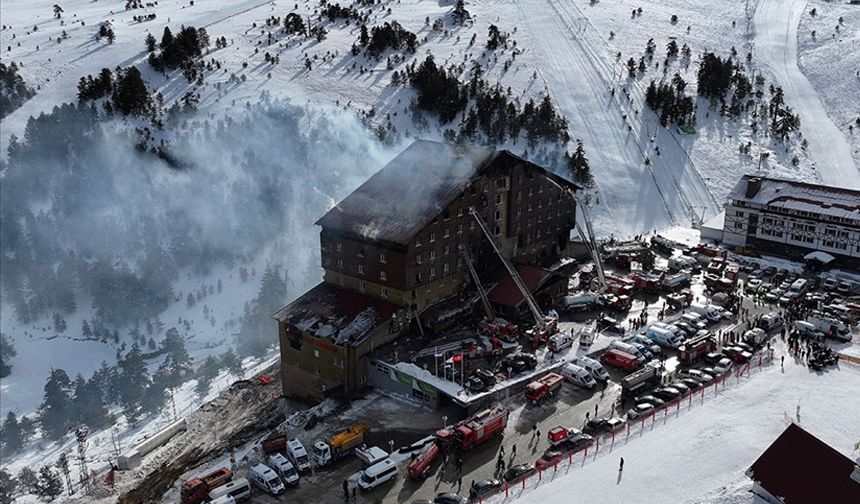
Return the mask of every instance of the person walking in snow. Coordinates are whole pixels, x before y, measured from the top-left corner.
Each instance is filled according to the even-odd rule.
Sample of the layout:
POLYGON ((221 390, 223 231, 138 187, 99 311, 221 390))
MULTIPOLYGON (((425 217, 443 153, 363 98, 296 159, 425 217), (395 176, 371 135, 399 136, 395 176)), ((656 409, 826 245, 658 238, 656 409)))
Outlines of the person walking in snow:
POLYGON ((623 471, 624 464, 624 460, 622 456, 620 459, 619 469, 619 473, 621 471, 623 471))
POLYGON ((349 500, 349 486, 348 481, 344 478, 342 485, 345 500, 349 500))

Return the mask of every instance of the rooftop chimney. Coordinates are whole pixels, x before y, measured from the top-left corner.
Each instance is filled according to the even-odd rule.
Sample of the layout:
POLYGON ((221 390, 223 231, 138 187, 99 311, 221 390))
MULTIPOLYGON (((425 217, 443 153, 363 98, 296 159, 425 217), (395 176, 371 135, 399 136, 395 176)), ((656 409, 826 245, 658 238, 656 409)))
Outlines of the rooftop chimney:
POLYGON ((745 195, 747 198, 751 198, 755 196, 759 191, 761 187, 761 178, 755 177, 750 177, 748 180, 747 187, 745 195))

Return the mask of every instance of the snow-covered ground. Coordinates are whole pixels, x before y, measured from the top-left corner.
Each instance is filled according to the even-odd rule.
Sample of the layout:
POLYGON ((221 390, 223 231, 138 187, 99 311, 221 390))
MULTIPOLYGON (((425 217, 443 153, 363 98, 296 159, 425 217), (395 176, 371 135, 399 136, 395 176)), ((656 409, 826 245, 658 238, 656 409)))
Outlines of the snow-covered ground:
MULTIPOLYGON (((831 185, 855 187, 860 187, 860 175, 842 128, 836 126, 824 106, 816 90, 798 66, 798 27, 801 16, 806 16, 807 0, 782 1, 778 0, 759 0, 754 17, 755 37, 755 53, 759 61, 763 63, 784 89, 786 101, 800 114, 804 133, 809 142, 809 151, 823 182, 831 185)), ((854 83, 854 93, 846 92, 842 99, 853 96, 853 107, 857 113, 857 98, 860 88, 855 78, 854 83)), ((855 42, 854 52, 860 49, 855 42)), ((850 76, 841 82, 851 81, 850 76)), ((857 27, 852 30, 857 33, 857 27)))
POLYGON ((551 471, 544 474, 542 483, 530 478, 525 490, 515 487, 509 498, 495 497, 490 502, 541 502, 546 504, 565 503, 575 494, 577 502, 598 502, 630 504, 660 502, 685 503, 734 504, 757 502, 749 492, 752 483, 743 473, 785 428, 789 422, 794 421, 851 459, 859 457, 855 445, 860 437, 860 404, 849 392, 860 388, 860 368, 846 363, 817 374, 787 356, 784 370, 780 368, 779 359, 783 349, 780 344, 773 364, 752 371, 749 377, 731 378, 729 384, 716 396, 688 406, 683 401, 679 414, 671 410, 665 419, 659 414, 653 422, 646 422, 644 430, 634 429, 629 437, 619 435, 614 444, 604 443, 596 453, 592 450, 585 459, 579 453, 571 465, 564 461, 555 473, 551 471), (620 457, 625 460, 623 472, 618 471, 620 457))
MULTIPOLYGON (((860 32, 860 9, 845 2, 835 2, 820 0, 814 0, 807 3, 797 31, 798 64, 817 92, 825 110, 835 125, 848 141, 855 166, 860 167, 860 124, 855 122, 860 116, 860 106, 856 97, 860 95, 860 32), (810 14, 815 8, 815 15, 810 14)), ((856 172, 853 177, 854 186, 858 185, 856 172)))
MULTIPOLYGON (((402 0, 371 9, 370 26, 395 20, 418 35, 421 44, 417 53, 394 65, 395 70, 430 53, 446 65, 465 63, 464 80, 473 61, 483 63, 488 81, 501 83, 522 101, 549 93, 569 120, 572 137, 583 139, 597 180, 595 219, 601 234, 629 235, 674 224, 688 224, 693 216, 715 215, 725 194, 740 174, 757 169, 757 157, 737 155, 738 146, 747 140, 774 154, 765 164, 766 173, 813 179, 817 176, 802 151, 800 167, 790 166, 793 151, 752 134, 745 125, 720 119, 700 105, 698 134, 691 136, 658 126, 656 116, 644 106, 644 88, 651 79, 661 80, 664 69, 649 68, 643 76, 629 80, 623 66, 627 58, 641 56, 649 37, 657 42, 656 62, 662 64, 666 43, 671 39, 690 45, 693 56, 691 63, 669 62, 667 77, 677 71, 694 84, 698 55, 707 49, 725 55, 735 46, 742 54, 752 31, 746 20, 748 2, 737 0, 716 3, 693 0, 672 2, 622 0, 618 2, 551 1, 537 5, 524 0, 475 0, 465 3, 473 20, 461 28, 450 23, 451 3, 402 0), (491 23, 508 33, 520 52, 514 59, 510 49, 493 54, 482 49, 491 23), (444 30, 436 31, 424 22, 445 19, 444 30), (642 15, 630 16, 639 7, 642 15)), ((441 138, 441 128, 432 121, 415 125, 408 105, 414 94, 411 90, 392 86, 386 63, 349 53, 359 31, 355 23, 323 22, 329 33, 321 43, 285 35, 279 27, 267 26, 265 19, 294 11, 313 18, 319 7, 317 1, 251 0, 229 3, 164 0, 154 7, 124 11, 118 5, 80 0, 65 2, 63 19, 53 19, 52 1, 9 0, 3 3, 4 28, 0 33, 3 60, 22 63, 21 73, 40 93, 3 120, 2 148, 12 133, 21 136, 28 117, 75 98, 77 80, 83 75, 96 74, 103 66, 138 65, 152 88, 162 93, 168 105, 190 90, 201 94, 201 111, 218 114, 238 114, 245 103, 259 101, 262 93, 273 98, 289 97, 321 104, 337 104, 357 110, 374 110, 380 123, 390 120, 400 136, 441 138), (212 38, 227 37, 227 48, 211 48, 204 58, 222 62, 222 70, 207 73, 204 85, 189 84, 177 72, 166 78, 148 67, 143 41, 147 32, 159 39, 164 26, 205 26, 212 38), (94 39, 99 23, 109 21, 118 37, 113 45, 94 39), (276 66, 262 61, 266 51, 281 58, 276 66), (154 21, 136 22, 132 16, 155 13, 154 21), (314 63, 310 72, 305 67, 305 56, 314 63), (57 43, 64 30, 70 38, 57 43)), ((523 142, 506 145, 521 154, 526 148, 523 142)))

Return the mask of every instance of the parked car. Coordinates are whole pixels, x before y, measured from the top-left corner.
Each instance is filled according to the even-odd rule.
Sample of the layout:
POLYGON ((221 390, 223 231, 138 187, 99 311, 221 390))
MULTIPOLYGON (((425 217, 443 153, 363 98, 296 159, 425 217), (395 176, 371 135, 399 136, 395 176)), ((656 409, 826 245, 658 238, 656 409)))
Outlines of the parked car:
POLYGON ((604 332, 613 334, 624 335, 625 333, 625 328, 614 319, 610 317, 604 317, 597 320, 597 330, 600 332, 604 332))
POLYGON ((561 461, 563 454, 561 451, 552 449, 546 451, 535 463, 536 467, 539 471, 543 471, 556 465, 561 461))
POLYGON ((494 373, 486 369, 480 368, 475 371, 475 375, 479 377, 484 383, 488 388, 493 386, 496 382, 496 377, 494 373))
POLYGON ((698 389, 702 386, 701 382, 693 378, 681 378, 669 385, 675 387, 680 384, 686 385, 690 391, 694 391, 698 389))
POLYGON ((631 338, 631 342, 635 344, 643 345, 650 351, 652 355, 658 355, 661 351, 660 346, 655 343, 647 337, 640 334, 637 334, 631 338))
POLYGON ((609 374, 599 361, 586 356, 583 356, 576 359, 575 363, 591 373, 595 380, 605 382, 607 382, 610 378, 609 374))
POLYGON ((627 415, 628 419, 633 420, 637 419, 650 413, 655 409, 655 405, 648 403, 640 403, 635 406, 628 411, 627 415))
POLYGON ((728 358, 721 358, 714 366, 714 370, 717 374, 722 375, 728 373, 733 367, 733 362, 728 358))
POLYGON ((703 373, 712 377, 715 379, 718 375, 717 371, 712 367, 710 367, 706 366, 698 369, 703 373))
POLYGON ((458 494, 451 492, 444 492, 436 495, 433 501, 433 504, 467 504, 468 500, 467 498, 458 494))
POLYGON ((711 352, 706 354, 704 358, 705 362, 711 364, 715 364, 727 356, 720 352, 711 352))
POLYGON ((737 363, 743 363, 748 361, 753 355, 749 352, 748 352, 737 346, 731 346, 729 347, 724 347, 723 351, 728 358, 737 363))
POLYGON ((760 288, 763 282, 760 278, 750 278, 744 286, 744 291, 748 293, 757 293, 760 288))
POLYGON ((827 277, 822 284, 823 289, 830 291, 836 290, 839 285, 839 280, 834 277, 827 277))
POLYGON ((699 329, 694 327, 687 322, 682 320, 677 320, 679 321, 675 321, 673 325, 681 330, 687 337, 694 335, 697 331, 699 329))
POLYGON ((652 392, 652 396, 653 395, 668 402, 668 401, 672 401, 678 398, 682 395, 682 392, 677 388, 666 386, 664 386, 652 392))
POLYGON ((594 436, 597 435, 614 432, 623 428, 625 421, 624 419, 616 417, 604 418, 592 419, 587 422, 585 428, 583 429, 584 433, 594 436))
POLYGON ((567 452, 577 452, 582 450, 589 446, 593 443, 593 437, 588 434, 581 433, 573 436, 557 444, 555 448, 567 452))
POLYGON ((674 388, 681 392, 681 395, 685 395, 689 393, 691 389, 690 387, 683 383, 681 379, 676 379, 668 384, 668 387, 674 388))
POLYGON ((750 344, 742 342, 737 342, 733 345, 744 350, 745 351, 750 353, 750 354, 754 353, 754 349, 750 344))
POLYGON ((504 481, 508 482, 519 481, 523 478, 529 476, 537 471, 536 467, 533 464, 527 463, 519 464, 510 467, 503 475, 504 481))
POLYGON ((665 401, 650 394, 642 396, 636 398, 635 401, 637 404, 646 403, 651 404, 655 407, 659 407, 664 405, 665 401))
POLYGON ((490 494, 500 489, 504 485, 500 480, 493 478, 487 478, 473 483, 469 493, 470 499, 475 500, 479 498, 490 494))
POLYGON ((700 382, 701 383, 709 383, 714 380, 714 376, 699 369, 686 369, 678 372, 679 376, 686 378, 690 378, 700 382))

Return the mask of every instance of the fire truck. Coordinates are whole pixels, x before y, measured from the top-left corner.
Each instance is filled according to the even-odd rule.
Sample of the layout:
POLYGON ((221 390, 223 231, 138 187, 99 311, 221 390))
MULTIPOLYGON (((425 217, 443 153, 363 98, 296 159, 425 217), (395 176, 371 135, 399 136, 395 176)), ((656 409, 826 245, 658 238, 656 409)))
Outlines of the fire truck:
POLYGON ((410 477, 418 479, 425 478, 431 469, 433 461, 440 455, 440 449, 437 443, 434 441, 424 447, 418 456, 411 461, 407 468, 407 471, 410 477))
POLYGON ((693 364, 702 358, 708 353, 716 350, 716 340, 710 335, 705 334, 691 338, 679 348, 679 360, 684 364, 689 365, 693 364))
POLYGON ((530 404, 539 404, 546 398, 554 396, 562 386, 564 379, 560 374, 554 373, 548 373, 542 377, 528 384, 525 391, 525 395, 530 404))
POLYGON ((441 443, 448 446, 455 446, 463 450, 470 450, 475 447, 482 444, 497 435, 502 435, 507 424, 509 411, 499 406, 495 406, 481 411, 471 417, 448 428, 437 431, 436 436, 441 443))
POLYGON ((208 493, 215 488, 223 485, 230 481, 233 474, 231 469, 225 467, 221 467, 205 475, 191 479, 182 485, 181 492, 181 504, 196 504, 201 503, 208 499, 208 493))

